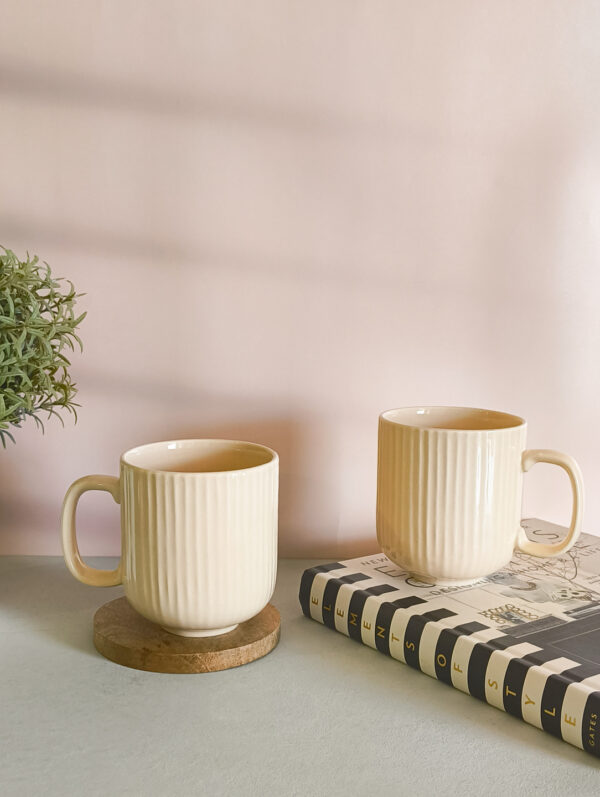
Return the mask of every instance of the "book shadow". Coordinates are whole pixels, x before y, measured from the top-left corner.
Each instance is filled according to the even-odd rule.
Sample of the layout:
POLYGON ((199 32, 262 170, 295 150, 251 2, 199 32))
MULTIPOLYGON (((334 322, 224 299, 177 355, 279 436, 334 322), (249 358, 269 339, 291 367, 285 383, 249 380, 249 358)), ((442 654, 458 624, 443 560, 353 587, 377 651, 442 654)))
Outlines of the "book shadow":
POLYGON ((589 769, 600 770, 600 760, 589 753, 573 746, 560 739, 449 685, 303 616, 298 608, 296 616, 285 623, 286 637, 292 641, 298 655, 304 655, 307 669, 312 669, 311 659, 317 658, 335 674, 336 680, 343 684, 346 694, 357 694, 366 690, 375 702, 384 698, 391 712, 397 699, 404 715, 408 710, 414 716, 420 717, 423 724, 438 739, 430 741, 433 746, 441 745, 460 736, 469 739, 487 742, 492 750, 498 743, 497 734, 516 742, 524 749, 540 754, 540 764, 552 758, 585 766, 589 769))

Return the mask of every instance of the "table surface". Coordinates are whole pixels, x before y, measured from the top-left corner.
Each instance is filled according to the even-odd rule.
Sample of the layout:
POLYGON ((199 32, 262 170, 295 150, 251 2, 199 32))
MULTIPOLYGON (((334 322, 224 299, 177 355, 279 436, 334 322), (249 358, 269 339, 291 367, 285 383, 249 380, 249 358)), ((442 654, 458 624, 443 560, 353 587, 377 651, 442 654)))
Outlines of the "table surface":
MULTIPOLYGON (((92 617, 98 606, 122 594, 122 588, 91 588, 74 581, 58 557, 0 557, 0 794, 5 795, 207 795, 441 795, 591 795, 600 793, 600 762, 590 755, 302 616, 296 595, 301 573, 312 561, 282 560, 273 601, 283 615, 280 645, 269 656, 243 667, 218 673, 191 675, 165 675, 127 669, 102 658, 92 643, 92 617)), ((93 559, 95 566, 114 566, 112 559, 93 559)))

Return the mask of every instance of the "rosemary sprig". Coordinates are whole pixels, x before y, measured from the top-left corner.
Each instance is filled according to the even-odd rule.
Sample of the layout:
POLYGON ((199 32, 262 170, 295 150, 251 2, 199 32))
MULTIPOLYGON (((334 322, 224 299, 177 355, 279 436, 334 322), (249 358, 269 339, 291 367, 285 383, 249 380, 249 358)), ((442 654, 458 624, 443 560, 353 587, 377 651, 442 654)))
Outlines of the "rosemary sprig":
POLYGON ((76 404, 73 399, 77 391, 68 371, 71 363, 64 352, 74 351, 76 343, 82 350, 82 342, 75 331, 87 313, 75 314, 76 301, 79 297, 70 281, 54 277, 48 264, 40 262, 37 256, 22 261, 9 249, 0 246, 0 440, 4 448, 8 439, 15 441, 9 427, 19 427, 29 415, 43 431, 42 416, 55 416, 62 422, 61 411, 66 411, 77 419, 76 404))

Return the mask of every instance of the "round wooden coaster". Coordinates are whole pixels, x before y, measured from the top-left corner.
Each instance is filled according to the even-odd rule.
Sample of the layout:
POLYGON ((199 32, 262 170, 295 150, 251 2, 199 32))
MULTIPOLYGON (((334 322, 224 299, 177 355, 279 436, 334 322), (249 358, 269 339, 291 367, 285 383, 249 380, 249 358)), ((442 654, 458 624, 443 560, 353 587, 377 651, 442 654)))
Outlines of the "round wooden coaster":
POLYGON ((166 673, 196 673, 217 671, 235 667, 251 662, 269 653, 278 644, 280 633, 280 614, 270 603, 257 615, 228 633, 212 637, 193 638, 174 635, 145 619, 131 607, 126 598, 122 597, 107 603, 98 610, 94 617, 94 645, 103 656, 119 664, 136 669, 166 673))

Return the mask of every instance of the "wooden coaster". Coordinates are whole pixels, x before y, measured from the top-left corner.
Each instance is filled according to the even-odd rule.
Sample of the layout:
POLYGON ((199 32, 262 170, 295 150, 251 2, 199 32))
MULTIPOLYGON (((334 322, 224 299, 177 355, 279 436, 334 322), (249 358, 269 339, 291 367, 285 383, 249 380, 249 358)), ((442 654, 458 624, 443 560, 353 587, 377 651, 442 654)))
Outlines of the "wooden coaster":
POLYGON ((266 655, 278 644, 280 633, 280 614, 270 603, 257 615, 226 634, 210 637, 194 638, 179 636, 170 633, 144 618, 132 608, 126 598, 122 597, 107 603, 98 610, 94 617, 94 643, 97 650, 108 659, 124 666, 147 671, 166 673, 195 673, 219 671, 243 665, 266 655))

